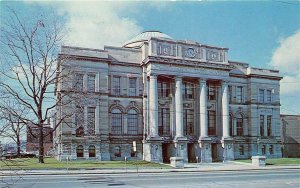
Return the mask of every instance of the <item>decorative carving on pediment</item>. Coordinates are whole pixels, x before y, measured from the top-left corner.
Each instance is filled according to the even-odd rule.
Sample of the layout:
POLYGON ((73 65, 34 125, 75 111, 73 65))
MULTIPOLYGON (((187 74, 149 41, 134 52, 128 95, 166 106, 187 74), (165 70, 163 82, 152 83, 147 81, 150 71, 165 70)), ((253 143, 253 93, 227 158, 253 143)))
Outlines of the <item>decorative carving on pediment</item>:
POLYGON ((165 100, 159 100, 158 102, 160 107, 169 107, 169 101, 165 100))
POLYGON ((158 55, 171 56, 176 56, 176 49, 174 45, 162 43, 158 43, 157 48, 157 53, 158 55))
POLYGON ((183 56, 188 58, 195 59, 201 59, 202 57, 202 49, 200 47, 188 46, 183 46, 182 48, 182 52, 183 56))
POLYGON ((183 104, 184 108, 193 108, 193 103, 187 102, 186 102, 183 104))
POLYGON ((120 103, 120 101, 119 100, 115 100, 112 102, 116 105, 119 105, 120 103))
POLYGON ((206 59, 209 61, 219 62, 223 62, 224 57, 223 56, 223 51, 214 49, 207 49, 206 52, 206 59))
POLYGON ((207 110, 216 111, 216 103, 212 102, 208 102, 207 105, 207 110))

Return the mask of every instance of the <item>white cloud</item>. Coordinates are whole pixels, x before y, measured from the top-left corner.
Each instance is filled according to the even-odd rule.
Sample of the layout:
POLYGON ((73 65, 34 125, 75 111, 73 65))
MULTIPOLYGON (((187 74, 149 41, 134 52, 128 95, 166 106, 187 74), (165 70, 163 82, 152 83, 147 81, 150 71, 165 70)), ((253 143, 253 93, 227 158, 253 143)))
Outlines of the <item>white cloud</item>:
POLYGON ((111 45, 120 46, 126 41, 130 39, 142 31, 142 28, 137 24, 135 20, 120 15, 127 9, 134 8, 134 5, 121 2, 75 2, 65 2, 62 6, 58 7, 58 11, 62 14, 67 15, 68 19, 66 25, 70 32, 67 38, 67 45, 78 46, 82 47, 95 48, 103 48, 104 45, 111 45))
POLYGON ((279 70, 283 78, 281 81, 281 94, 284 95, 297 95, 297 97, 300 90, 300 31, 299 29, 296 33, 286 38, 281 40, 279 47, 274 51, 270 65, 274 67, 279 70))

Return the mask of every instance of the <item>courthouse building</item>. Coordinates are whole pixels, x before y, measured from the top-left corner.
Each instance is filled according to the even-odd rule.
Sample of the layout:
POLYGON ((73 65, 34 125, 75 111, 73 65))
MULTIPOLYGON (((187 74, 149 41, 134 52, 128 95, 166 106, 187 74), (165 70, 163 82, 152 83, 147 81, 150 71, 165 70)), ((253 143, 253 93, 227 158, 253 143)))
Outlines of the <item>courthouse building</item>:
MULTIPOLYGON (((120 46, 105 46, 103 50, 65 46, 61 47, 60 57, 62 68, 66 65, 72 70, 72 87, 84 95, 80 103, 72 104, 75 113, 68 119, 74 126, 64 123, 56 130, 54 139, 57 159, 64 160, 68 157, 72 159, 119 160, 134 158, 158 162, 169 162, 170 157, 178 156, 183 157, 186 162, 207 162, 238 159, 245 159, 258 154, 265 155, 269 158, 281 157, 280 114, 280 87, 279 82, 281 78, 278 71, 251 67, 246 63, 238 62, 229 60, 228 48, 206 45, 192 41, 174 39, 163 33, 156 31, 150 31, 142 33, 120 46), (136 152, 133 147, 134 140, 136 144, 136 152)), ((64 83, 58 83, 56 90, 57 96, 61 97, 66 92, 64 83)), ((62 107, 57 109, 57 121, 66 108, 62 107)))

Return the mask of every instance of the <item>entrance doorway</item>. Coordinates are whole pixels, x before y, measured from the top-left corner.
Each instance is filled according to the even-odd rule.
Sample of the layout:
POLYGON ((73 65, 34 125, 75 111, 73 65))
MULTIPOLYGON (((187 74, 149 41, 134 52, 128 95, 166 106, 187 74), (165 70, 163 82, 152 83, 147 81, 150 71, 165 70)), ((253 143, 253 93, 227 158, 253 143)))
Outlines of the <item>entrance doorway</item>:
POLYGON ((212 143, 212 145, 210 146, 212 146, 211 150, 212 154, 212 162, 217 162, 218 160, 217 145, 216 143, 212 143))
POLYGON ((194 143, 188 143, 188 162, 190 163, 194 163, 198 162, 196 160, 195 149, 194 145, 195 147, 194 143))
POLYGON ((162 146, 162 151, 163 163, 170 163, 170 157, 171 157, 169 148, 170 144, 166 143, 163 143, 162 146))

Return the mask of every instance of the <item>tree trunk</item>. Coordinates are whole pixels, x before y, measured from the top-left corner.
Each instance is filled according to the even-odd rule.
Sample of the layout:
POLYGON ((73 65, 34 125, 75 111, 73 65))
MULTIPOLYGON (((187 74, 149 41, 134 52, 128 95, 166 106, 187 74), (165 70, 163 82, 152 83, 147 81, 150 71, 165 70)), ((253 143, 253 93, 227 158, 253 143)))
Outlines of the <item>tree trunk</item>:
POLYGON ((39 128, 40 133, 39 134, 39 163, 44 163, 44 146, 43 144, 44 140, 43 129, 43 125, 44 124, 40 123, 39 128))
POLYGON ((21 150, 20 149, 21 145, 20 141, 20 137, 21 136, 17 135, 17 143, 16 141, 17 147, 17 155, 20 159, 21 155, 21 150))

